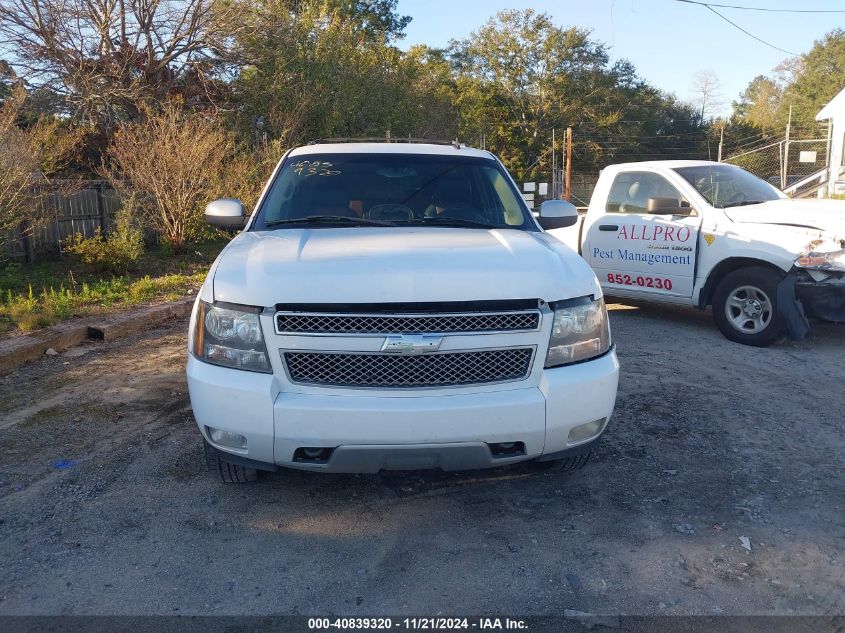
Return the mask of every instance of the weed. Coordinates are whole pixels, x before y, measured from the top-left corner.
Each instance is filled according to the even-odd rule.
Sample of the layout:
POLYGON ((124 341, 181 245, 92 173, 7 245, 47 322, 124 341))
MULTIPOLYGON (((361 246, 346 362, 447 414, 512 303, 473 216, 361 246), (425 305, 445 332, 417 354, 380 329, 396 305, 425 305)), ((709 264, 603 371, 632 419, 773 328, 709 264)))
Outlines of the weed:
POLYGON ((56 316, 53 306, 40 306, 38 300, 34 295, 31 285, 28 294, 13 296, 9 293, 9 300, 6 306, 6 313, 19 330, 30 331, 53 324, 56 316))

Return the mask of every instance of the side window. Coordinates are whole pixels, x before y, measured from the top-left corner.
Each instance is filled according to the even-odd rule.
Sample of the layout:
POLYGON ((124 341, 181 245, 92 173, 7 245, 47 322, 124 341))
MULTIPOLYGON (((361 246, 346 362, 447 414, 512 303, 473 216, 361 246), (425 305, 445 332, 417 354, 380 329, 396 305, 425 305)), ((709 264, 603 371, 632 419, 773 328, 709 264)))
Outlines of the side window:
POLYGON ((648 172, 628 172, 618 174, 611 187, 606 206, 606 213, 624 213, 643 214, 647 213, 648 198, 674 198, 682 202, 683 197, 673 185, 660 175, 648 172))

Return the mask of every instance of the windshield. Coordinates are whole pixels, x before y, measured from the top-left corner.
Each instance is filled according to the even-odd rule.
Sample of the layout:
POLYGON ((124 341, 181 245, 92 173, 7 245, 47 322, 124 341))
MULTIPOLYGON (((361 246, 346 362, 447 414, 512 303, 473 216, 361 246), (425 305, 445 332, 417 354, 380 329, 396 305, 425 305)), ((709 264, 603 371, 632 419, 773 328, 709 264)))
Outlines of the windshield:
POLYGON ((262 205, 254 228, 258 230, 276 227, 309 225, 330 227, 367 225, 386 226, 418 225, 423 226, 458 226, 470 228, 506 228, 538 230, 518 192, 496 162, 486 158, 404 154, 351 154, 318 154, 289 157, 272 184, 262 205))
POLYGON ((770 184, 738 167, 730 165, 704 165, 690 167, 676 168, 675 171, 694 187, 713 207, 724 208, 756 204, 781 198, 782 194, 770 184))

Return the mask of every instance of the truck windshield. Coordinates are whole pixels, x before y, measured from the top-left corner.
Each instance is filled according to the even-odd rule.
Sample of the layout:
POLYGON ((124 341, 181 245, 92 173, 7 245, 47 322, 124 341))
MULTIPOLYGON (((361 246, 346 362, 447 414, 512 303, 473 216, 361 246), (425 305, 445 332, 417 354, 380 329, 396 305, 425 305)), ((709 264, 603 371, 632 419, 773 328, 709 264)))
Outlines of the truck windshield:
POLYGON ((782 194, 770 184, 738 167, 730 165, 703 165, 697 166, 678 168, 674 170, 688 182, 715 208, 725 208, 756 204, 781 198, 782 194))
POLYGON ((510 180, 495 161, 479 157, 462 157, 410 154, 345 153, 302 155, 288 158, 274 180, 261 206, 254 229, 309 226, 326 227, 369 225, 384 226, 444 226, 474 228, 503 228, 538 230, 526 206, 510 180))

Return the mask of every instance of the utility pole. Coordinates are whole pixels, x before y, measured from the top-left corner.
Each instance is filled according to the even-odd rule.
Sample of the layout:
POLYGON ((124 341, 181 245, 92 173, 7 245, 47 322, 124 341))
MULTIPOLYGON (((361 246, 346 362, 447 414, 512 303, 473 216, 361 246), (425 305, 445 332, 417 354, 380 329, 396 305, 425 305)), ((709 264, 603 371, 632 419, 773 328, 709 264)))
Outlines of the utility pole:
POLYGON ((786 130, 782 167, 781 180, 781 189, 785 189, 787 185, 788 165, 791 126, 792 110, 792 105, 790 105, 786 130))
POLYGON ((724 130, 725 126, 723 121, 720 132, 720 140, 718 148, 718 155, 717 162, 722 162, 723 145, 724 137, 724 130))
MULTIPOLYGON (((831 164, 831 144, 833 128, 833 121, 831 118, 828 122, 827 136, 825 156, 825 168, 827 171, 827 187, 831 194, 833 194, 833 189, 836 179, 833 173, 833 167, 831 164)), ((818 196, 823 198, 823 191, 820 189, 818 196)))
POLYGON ((571 175, 572 153, 572 128, 568 127, 566 131, 566 161, 565 168, 566 166, 565 177, 565 200, 570 202, 571 196, 571 175))
POLYGON ((557 157, 556 153, 555 130, 553 127, 552 132, 552 145, 551 149, 552 153, 552 173, 551 184, 552 188, 550 197, 553 199, 557 198, 557 170, 556 161, 557 157))

